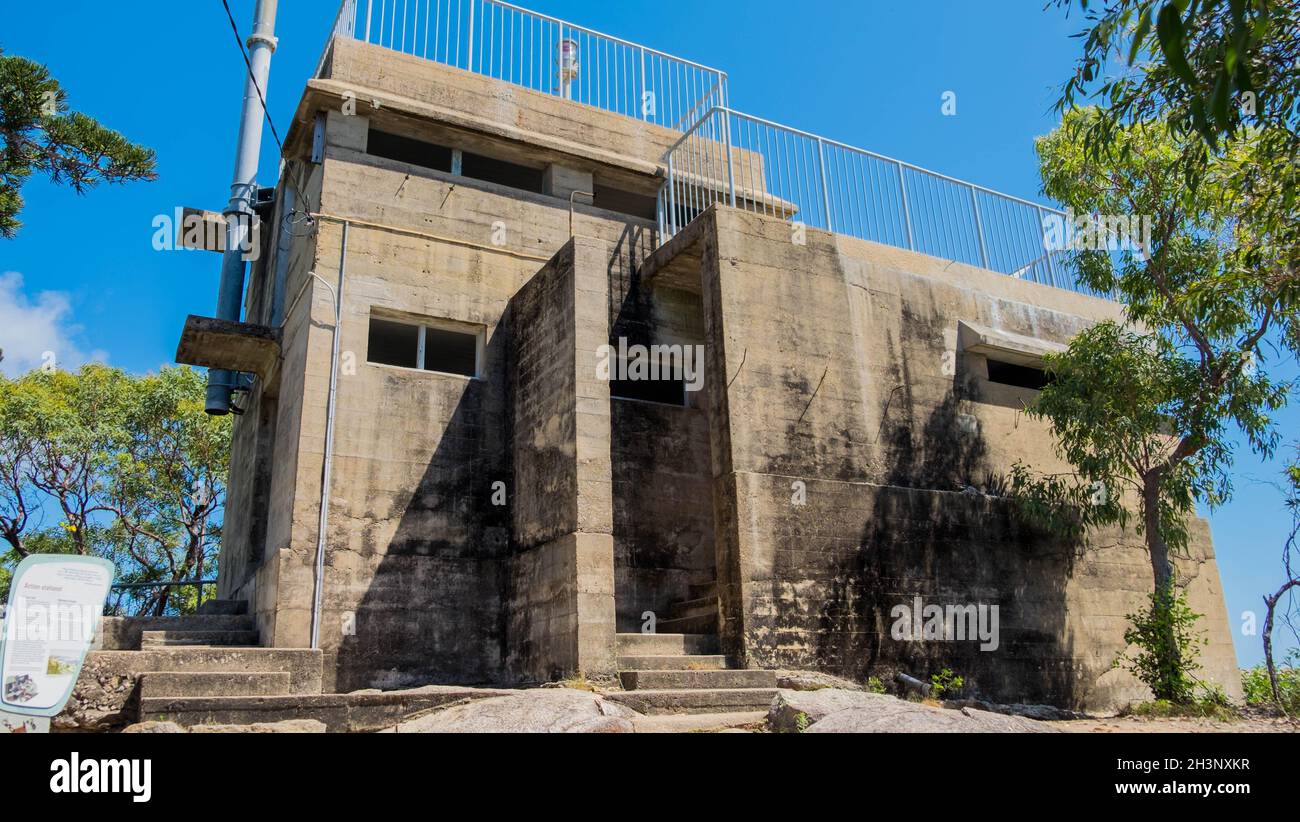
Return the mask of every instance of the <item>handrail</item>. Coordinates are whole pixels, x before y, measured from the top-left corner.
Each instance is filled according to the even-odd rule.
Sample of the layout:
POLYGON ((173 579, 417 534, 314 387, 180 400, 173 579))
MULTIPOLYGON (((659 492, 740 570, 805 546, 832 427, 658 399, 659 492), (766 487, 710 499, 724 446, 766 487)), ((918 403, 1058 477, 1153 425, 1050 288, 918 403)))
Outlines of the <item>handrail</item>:
MULTIPOLYGON (((344 0, 336 20, 334 34, 352 36, 359 40, 641 120, 673 128, 710 104, 726 104, 727 73, 703 64, 501 0, 366 0, 363 8, 357 0, 344 0)), ((317 65, 317 77, 323 71, 329 46, 317 65)))
POLYGON ((1069 218, 1058 209, 769 120, 744 113, 723 105, 712 106, 683 132, 663 156, 668 175, 659 192, 658 215, 663 242, 717 201, 812 227, 960 261, 1020 278, 1092 294, 1085 286, 1067 279, 1058 258, 1064 250, 1048 244, 1047 222, 1069 218))

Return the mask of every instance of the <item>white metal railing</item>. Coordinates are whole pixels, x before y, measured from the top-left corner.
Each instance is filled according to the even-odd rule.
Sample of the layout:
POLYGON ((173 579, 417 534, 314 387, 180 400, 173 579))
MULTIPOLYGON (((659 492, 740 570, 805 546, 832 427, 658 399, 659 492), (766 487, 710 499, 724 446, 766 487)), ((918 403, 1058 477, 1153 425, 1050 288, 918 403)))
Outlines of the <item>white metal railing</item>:
POLYGON ((713 106, 727 105, 725 72, 498 0, 344 0, 334 33, 445 64, 638 119, 680 129, 713 106))
POLYGON ((712 204, 719 202, 750 211, 782 217, 804 225, 960 261, 1032 281, 1090 293, 1067 273, 1061 251, 1046 251, 1044 221, 1050 214, 1062 219, 1066 216, 1057 210, 822 137, 719 106, 709 110, 687 130, 665 156, 669 174, 658 196, 661 237, 669 238, 712 204))

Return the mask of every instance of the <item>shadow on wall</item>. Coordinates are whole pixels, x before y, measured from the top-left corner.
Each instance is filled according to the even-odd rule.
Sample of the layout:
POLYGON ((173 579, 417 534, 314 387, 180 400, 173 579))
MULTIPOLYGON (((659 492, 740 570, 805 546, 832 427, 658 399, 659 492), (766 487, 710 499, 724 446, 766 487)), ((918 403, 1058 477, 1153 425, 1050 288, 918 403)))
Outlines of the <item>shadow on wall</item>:
MULTIPOLYGON (((616 594, 618 631, 639 631, 646 610, 664 619, 672 602, 689 598, 689 585, 711 582, 717 574, 714 568, 712 490, 707 418, 703 409, 668 407, 615 398, 611 405, 616 594)), ((628 346, 662 343, 654 294, 642 285, 640 264, 649 247, 650 232, 630 225, 621 238, 608 270, 610 287, 610 345, 626 338, 628 346)))
POLYGON ((962 413, 963 404, 979 400, 979 385, 960 367, 942 401, 927 412, 915 402, 907 357, 894 349, 896 388, 886 397, 880 439, 886 466, 883 486, 865 486, 861 496, 863 520, 857 550, 837 553, 828 575, 826 596, 818 616, 814 654, 818 667, 856 678, 878 676, 890 687, 897 671, 925 680, 945 667, 966 678, 965 694, 998 700, 1078 706, 1083 696, 1074 661, 1073 637, 1067 629, 1066 586, 1081 548, 1023 523, 1011 502, 983 493, 1000 485, 988 462, 985 440, 973 418, 962 413), (918 596, 923 605, 984 607, 992 628, 992 606, 996 606, 997 649, 984 651, 978 638, 955 641, 914 639, 910 630, 900 639, 890 635, 898 617, 921 618, 913 613, 918 596))
MULTIPOLYGON (((507 494, 515 493, 509 459, 510 417, 507 392, 508 322, 502 321, 485 345, 484 378, 474 380, 395 373, 387 376, 383 392, 404 410, 406 419, 436 427, 447 421, 421 479, 410 494, 396 496, 392 510, 367 511, 371 523, 398 520, 397 530, 386 545, 375 544, 367 534, 363 545, 364 559, 375 567, 364 595, 356 606, 356 636, 344 636, 337 658, 338 689, 407 687, 422 684, 480 684, 500 681, 505 651, 504 597, 508 551, 509 506, 493 504, 493 482, 503 481, 507 494)), ((382 462, 367 461, 371 475, 363 484, 372 488, 382 462)), ((326 601, 326 620, 339 618, 326 601)), ((346 546, 330 544, 329 559, 346 546)), ((400 459, 404 441, 398 441, 395 458, 400 459)), ((347 584, 336 579, 330 585, 347 584)))

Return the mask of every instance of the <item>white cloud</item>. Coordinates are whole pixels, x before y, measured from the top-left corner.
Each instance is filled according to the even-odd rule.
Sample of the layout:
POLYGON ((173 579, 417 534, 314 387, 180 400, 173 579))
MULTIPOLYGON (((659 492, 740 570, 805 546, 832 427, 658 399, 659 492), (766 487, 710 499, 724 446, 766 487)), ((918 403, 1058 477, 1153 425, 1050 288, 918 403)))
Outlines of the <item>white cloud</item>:
POLYGON ((107 355, 101 351, 93 351, 87 356, 73 339, 81 333, 81 326, 72 323, 72 306, 67 292, 43 291, 29 298, 23 287, 23 276, 18 272, 0 272, 0 346, 4 358, 0 365, 0 371, 12 377, 52 361, 60 368, 75 369, 89 360, 104 360, 107 355))

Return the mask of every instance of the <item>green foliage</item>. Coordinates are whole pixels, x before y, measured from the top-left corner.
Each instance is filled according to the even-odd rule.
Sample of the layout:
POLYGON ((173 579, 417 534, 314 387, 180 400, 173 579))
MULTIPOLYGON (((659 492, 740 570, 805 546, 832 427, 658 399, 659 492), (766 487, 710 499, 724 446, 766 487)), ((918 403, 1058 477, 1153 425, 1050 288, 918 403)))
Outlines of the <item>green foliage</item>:
POLYGON ((797 733, 802 733, 812 724, 809 716, 804 712, 798 712, 795 717, 795 727, 797 733))
MULTIPOLYGON (((1085 93, 1109 100, 1117 118, 1136 120, 1167 113, 1172 128, 1199 134, 1209 145, 1217 145, 1220 140, 1246 128, 1293 129, 1297 100, 1293 67, 1300 56, 1300 13, 1292 3, 1269 0, 1111 0, 1088 12, 1083 53, 1072 76, 1063 87, 1060 104, 1068 106, 1085 93), (1254 105, 1242 105, 1244 94, 1254 95, 1254 105), (1128 57, 1122 66, 1110 56, 1117 53, 1128 57)), ((1075 0, 1057 0, 1058 5, 1071 6, 1075 0)), ((1078 1, 1087 11, 1087 0, 1078 1)))
MULTIPOLYGON (((1198 196, 1203 187, 1228 191, 1233 199, 1233 213, 1272 242, 1257 249, 1246 248, 1243 257, 1260 257, 1240 275, 1266 287, 1294 292, 1300 279, 1300 220, 1296 217, 1300 183, 1300 73, 1294 69, 1300 57, 1300 4, 1273 0, 1112 0, 1098 4, 1080 0, 1087 28, 1080 34, 1083 50, 1072 75, 1063 86, 1056 107, 1066 114, 1089 98, 1103 106, 1071 135, 1082 154, 1097 162, 1125 154, 1125 132, 1138 125, 1162 134, 1175 150, 1162 170, 1178 178, 1188 196, 1198 196)), ((1300 328, 1292 315, 1277 317, 1285 343, 1295 352, 1300 352, 1300 328)), ((1075 0, 1057 0, 1057 6, 1072 7, 1075 0)))
MULTIPOLYGON (((76 372, 36 370, 14 380, 0 376, 0 535, 7 544, 6 569, 30 553, 71 553, 100 556, 116 563, 119 582, 183 580, 211 571, 219 538, 230 445, 230 419, 204 414, 205 377, 189 368, 167 368, 156 374, 135 376, 93 363, 76 372)), ((160 588, 144 596, 140 609, 192 611, 197 592, 177 587, 164 596, 160 588)))
POLYGON ((954 695, 960 692, 964 686, 964 678, 957 675, 949 668, 943 668, 940 672, 931 676, 931 686, 930 697, 936 700, 942 699, 945 693, 954 695))
MULTIPOLYGON (((1116 153, 1099 158, 1090 157, 1074 137, 1102 114, 1093 109, 1068 112, 1060 128, 1037 142, 1045 191, 1079 213, 1149 216, 1152 234, 1144 254, 1115 255, 1100 251, 1076 251, 1071 260, 1081 280, 1100 292, 1116 294, 1127 306, 1124 321, 1101 324, 1076 336, 1067 352, 1046 358, 1052 378, 1028 413, 1051 421, 1063 457, 1079 472, 1073 477, 1036 477, 1024 466, 1012 475, 1012 485, 1028 514, 1078 532, 1089 525, 1127 522, 1126 498, 1140 504, 1139 528, 1159 525, 1149 537, 1175 549, 1186 543, 1182 520, 1197 499, 1213 507, 1230 497, 1231 426, 1243 431, 1255 450, 1268 456, 1278 443, 1271 415, 1285 403, 1292 385, 1273 381, 1264 371, 1263 336, 1281 319, 1297 315, 1296 294, 1269 288, 1251 275, 1254 254, 1273 245, 1270 225, 1240 220, 1229 181, 1221 180, 1190 192, 1172 169, 1180 144, 1161 129, 1138 125, 1115 132, 1116 153), (1148 500, 1159 510, 1145 511, 1148 500)), ((1238 146, 1233 157, 1249 153, 1250 146, 1238 146)))
POLYGON ((1197 683, 1193 673, 1200 668, 1197 659, 1206 639, 1195 630, 1195 623, 1201 618, 1189 606, 1183 593, 1173 584, 1163 586, 1149 596, 1149 607, 1144 611, 1126 616, 1132 626, 1124 634, 1125 643, 1138 648, 1136 654, 1124 654, 1116 662, 1135 676, 1149 688, 1156 699, 1182 705, 1196 703, 1197 683))
MULTIPOLYGON (((1108 127, 1108 150, 1092 151, 1082 136, 1113 114, 1101 109, 1067 110, 1059 128, 1036 142, 1045 191, 1077 213, 1140 217, 1148 228, 1139 253, 1118 254, 1089 249, 1073 250, 1069 262, 1082 282, 1125 303, 1124 318, 1099 324, 1076 335, 1065 352, 1045 358, 1051 379, 1027 412, 1051 424, 1060 456, 1074 469, 1070 474, 1044 474, 1020 464, 1011 473, 1011 488, 1026 516, 1077 539, 1091 526, 1135 524, 1147 543, 1157 595, 1152 608, 1174 607, 1172 555, 1187 547, 1186 520, 1199 500, 1212 508, 1231 497, 1232 429, 1243 432, 1252 450, 1268 458, 1279 441, 1273 419, 1294 386, 1273 380, 1261 366, 1266 361, 1265 338, 1272 328, 1299 328, 1300 292, 1287 278, 1287 233, 1269 216, 1251 208, 1239 171, 1261 163, 1261 145, 1250 139, 1238 140, 1204 163, 1197 188, 1188 186, 1178 167, 1190 137, 1143 121, 1108 127)), ((1148 614, 1139 631, 1149 650, 1138 666, 1158 698, 1184 703, 1192 699, 1179 652, 1182 614, 1148 614)))
POLYGON ((1204 698, 1185 703, 1177 703, 1166 700, 1157 700, 1129 705, 1120 714, 1152 719, 1171 718, 1205 718, 1223 721, 1233 721, 1240 718, 1240 712, 1225 700, 1220 699, 1220 693, 1208 693, 1204 698))
POLYGON ((102 182, 115 183, 156 179, 154 152, 136 145, 82 113, 69 111, 66 94, 44 66, 28 59, 0 54, 0 237, 13 238, 22 224, 17 218, 23 206, 21 187, 34 172, 46 175, 55 183, 68 185, 80 194, 102 182))
POLYGON ((884 694, 888 693, 887 688, 879 677, 871 676, 866 680, 866 688, 867 692, 877 694, 884 694))
MULTIPOLYGON (((1287 655, 1285 665, 1278 667, 1278 683, 1282 699, 1280 707, 1289 714, 1300 714, 1300 649, 1292 649, 1287 655)), ((1254 706, 1270 706, 1275 704, 1267 670, 1263 665, 1241 671, 1243 690, 1247 704, 1254 706)))

